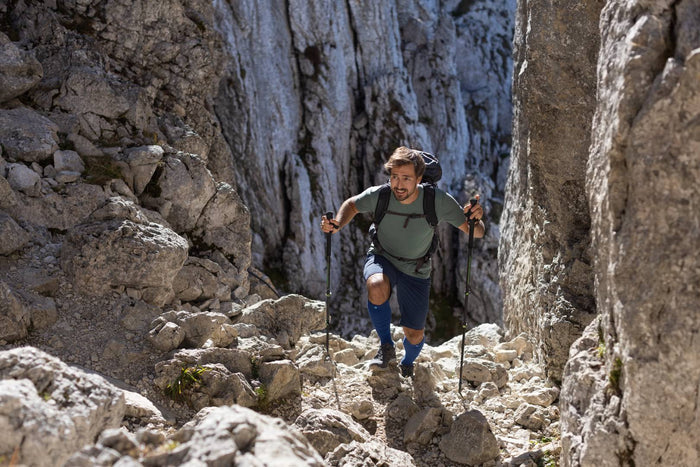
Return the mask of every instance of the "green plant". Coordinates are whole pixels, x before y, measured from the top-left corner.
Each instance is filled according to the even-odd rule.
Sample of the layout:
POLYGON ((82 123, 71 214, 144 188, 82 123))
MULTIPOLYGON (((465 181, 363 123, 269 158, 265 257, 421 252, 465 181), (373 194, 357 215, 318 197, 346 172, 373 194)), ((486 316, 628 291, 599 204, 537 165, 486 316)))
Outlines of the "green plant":
POLYGON ((258 400, 257 407, 263 412, 269 409, 270 405, 270 401, 268 399, 268 393, 266 385, 261 384, 253 390, 257 396, 258 400))
POLYGON ((207 369, 197 365, 193 367, 182 367, 180 374, 172 383, 168 384, 165 391, 168 396, 179 402, 185 401, 185 393, 187 389, 197 386, 201 380, 201 376, 207 369))
POLYGON ((603 359, 605 354, 606 348, 605 344, 604 342, 600 342, 596 350, 598 358, 603 359))
POLYGON ((84 159, 86 168, 85 173, 85 177, 87 182, 92 184, 101 185, 113 179, 123 179, 123 175, 119 166, 110 156, 91 156, 84 159))
POLYGON ((621 394, 620 381, 622 374, 623 362, 618 356, 614 361, 613 366, 609 374, 609 380, 610 386, 615 393, 621 394))

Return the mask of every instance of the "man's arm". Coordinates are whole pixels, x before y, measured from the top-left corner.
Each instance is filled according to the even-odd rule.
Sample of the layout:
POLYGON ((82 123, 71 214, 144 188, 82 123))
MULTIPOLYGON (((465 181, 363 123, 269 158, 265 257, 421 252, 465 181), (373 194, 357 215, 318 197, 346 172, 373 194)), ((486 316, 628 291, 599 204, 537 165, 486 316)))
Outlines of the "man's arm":
POLYGON ((465 216, 468 216, 466 221, 458 228, 469 235, 469 224, 468 219, 473 219, 477 222, 474 223, 474 238, 482 238, 485 233, 485 227, 481 219, 484 213, 482 205, 478 203, 479 195, 476 195, 476 203, 473 208, 469 202, 464 208, 465 216))
POLYGON ((354 202, 354 197, 351 197, 343 202, 334 219, 330 220, 325 217, 327 216, 322 216, 322 220, 321 227, 324 233, 334 233, 338 231, 352 220, 359 212, 354 202))
MULTIPOLYGON (((475 222, 474 231, 474 238, 482 238, 485 233, 485 227, 482 221, 480 219, 475 222)), ((466 221, 458 228, 468 234, 469 232, 469 225, 467 221, 466 221)))

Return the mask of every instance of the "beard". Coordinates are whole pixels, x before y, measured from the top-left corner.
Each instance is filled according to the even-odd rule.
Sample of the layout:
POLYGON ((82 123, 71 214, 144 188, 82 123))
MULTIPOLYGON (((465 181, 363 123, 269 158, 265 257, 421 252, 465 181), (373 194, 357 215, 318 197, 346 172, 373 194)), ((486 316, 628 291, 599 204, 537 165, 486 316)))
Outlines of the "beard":
POLYGON ((401 189, 395 188, 391 191, 393 191, 394 195, 398 201, 403 201, 410 197, 415 191, 416 190, 410 191, 406 189, 401 189))

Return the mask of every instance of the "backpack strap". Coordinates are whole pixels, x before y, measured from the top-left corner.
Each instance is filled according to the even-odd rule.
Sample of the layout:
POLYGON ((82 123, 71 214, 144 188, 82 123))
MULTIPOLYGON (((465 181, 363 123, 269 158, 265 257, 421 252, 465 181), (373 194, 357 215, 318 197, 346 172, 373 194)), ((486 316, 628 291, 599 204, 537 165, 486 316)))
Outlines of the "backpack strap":
POLYGON ((374 215, 374 224, 378 226, 385 214, 388 208, 389 203, 391 194, 391 188, 389 183, 385 183, 387 184, 382 185, 379 191, 379 196, 375 210, 374 215))
POLYGON ((423 209, 425 217, 428 223, 434 228, 437 226, 438 222, 435 206, 435 184, 423 184, 424 193, 423 204, 423 209))

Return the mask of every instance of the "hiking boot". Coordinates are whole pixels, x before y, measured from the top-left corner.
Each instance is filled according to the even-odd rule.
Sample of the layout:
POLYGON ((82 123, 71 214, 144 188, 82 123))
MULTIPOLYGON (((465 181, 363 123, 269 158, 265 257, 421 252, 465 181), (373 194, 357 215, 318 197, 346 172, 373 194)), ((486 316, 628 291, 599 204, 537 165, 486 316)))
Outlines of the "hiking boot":
POLYGON ((395 361, 396 357, 396 353, 394 345, 391 343, 381 345, 377 353, 373 359, 369 361, 369 367, 377 366, 381 368, 386 368, 390 362, 395 361))
POLYGON ((414 372, 414 366, 413 364, 409 365, 400 364, 401 375, 405 378, 413 378, 414 372))

